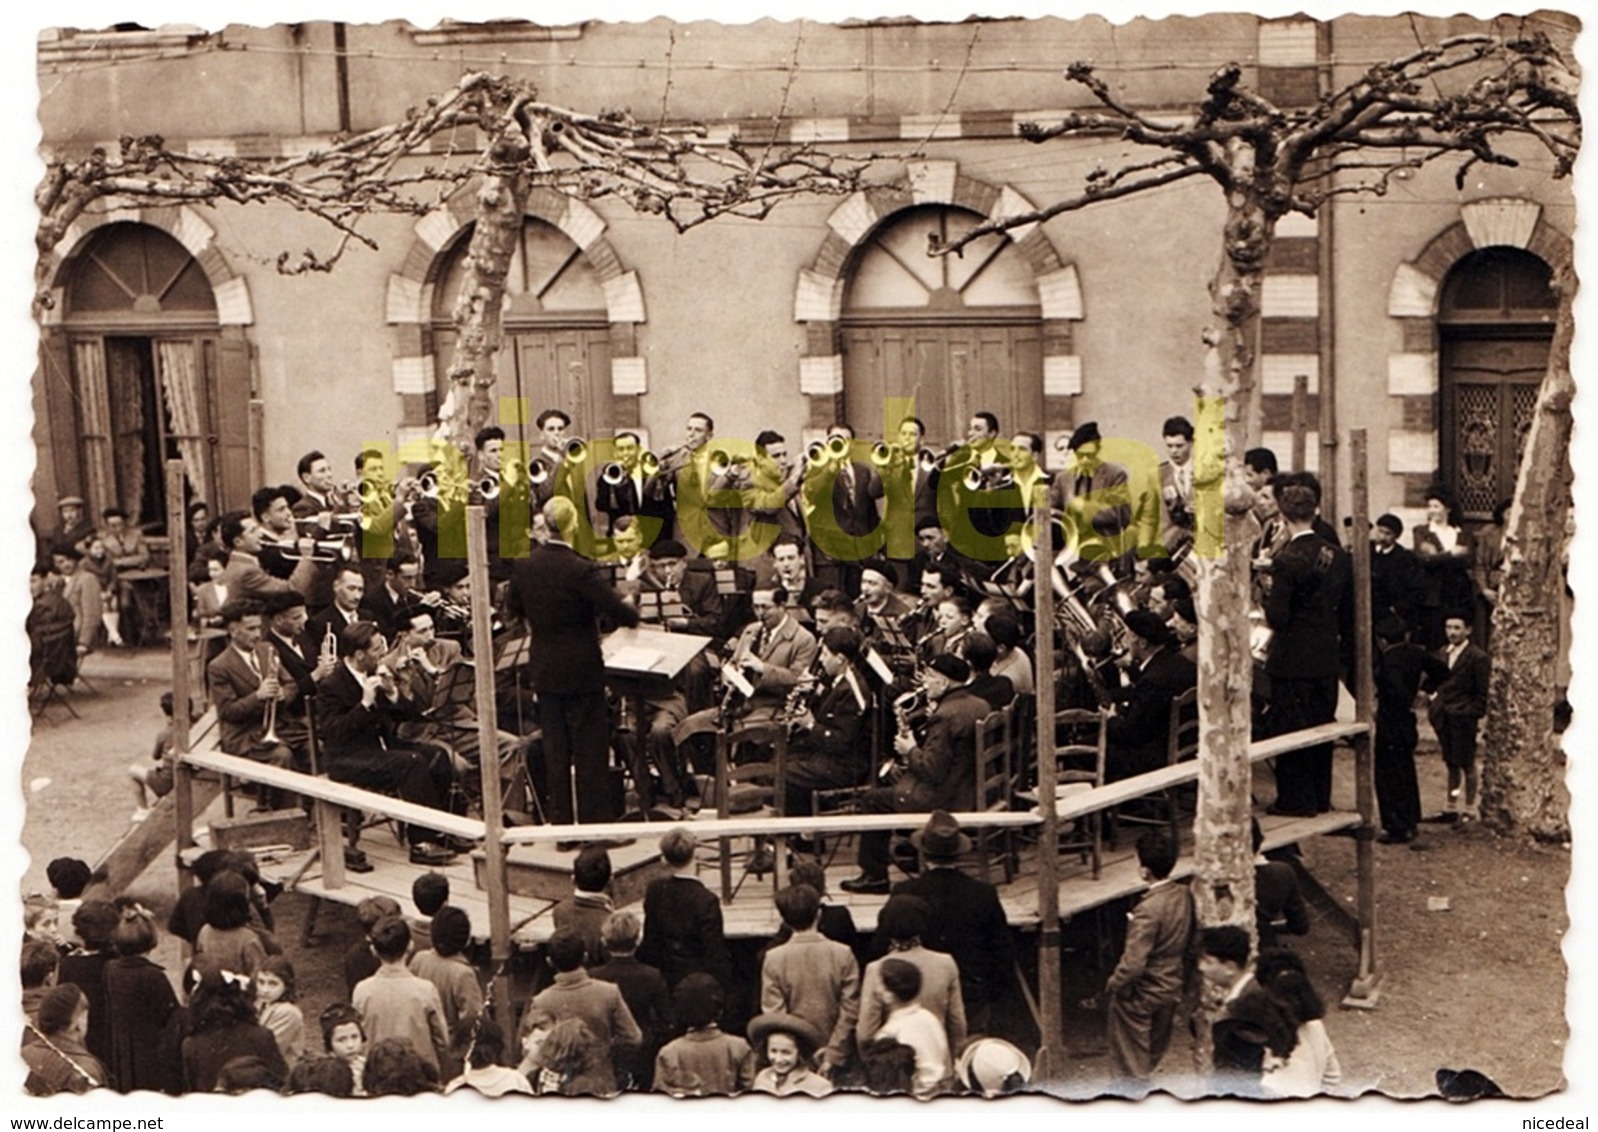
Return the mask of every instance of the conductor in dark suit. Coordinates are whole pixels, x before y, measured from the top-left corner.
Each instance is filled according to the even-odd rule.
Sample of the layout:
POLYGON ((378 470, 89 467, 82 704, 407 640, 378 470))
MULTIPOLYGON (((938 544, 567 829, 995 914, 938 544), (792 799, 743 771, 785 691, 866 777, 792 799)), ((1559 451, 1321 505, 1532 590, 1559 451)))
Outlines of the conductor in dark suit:
POLYGON ((1125 691, 1107 725, 1106 780, 1115 781, 1164 766, 1168 758, 1171 705, 1176 698, 1197 685, 1196 665, 1181 653, 1174 634, 1158 615, 1145 610, 1134 610, 1125 615, 1133 682, 1125 691))
MULTIPOLYGON (((379 668, 389 646, 374 622, 360 621, 341 630, 336 641, 341 662, 318 684, 315 704, 323 764, 332 780, 396 795, 407 801, 439 810, 447 809, 453 774, 452 763, 443 751, 421 750, 397 740, 397 726, 401 720, 421 717, 423 706, 404 699, 391 673, 379 668)), ((446 863, 454 856, 452 843, 413 823, 406 828, 412 863, 430 865, 446 863)))
MULTIPOLYGON (((1272 561, 1270 591, 1265 604, 1266 620, 1275 634, 1265 669, 1271 680, 1270 731, 1274 736, 1330 723, 1335 719, 1340 659, 1339 613, 1349 572, 1347 552, 1313 531, 1317 502, 1313 489, 1295 481, 1278 487, 1276 494, 1289 539, 1272 561)), ((1269 812, 1294 816, 1313 816, 1331 808, 1332 752, 1330 743, 1281 755, 1276 760, 1277 797, 1269 812)))
POLYGON ((549 812, 553 823, 602 822, 619 817, 608 782, 609 716, 605 697, 606 677, 600 644, 600 618, 607 618, 621 626, 637 626, 639 613, 616 593, 593 562, 579 555, 565 538, 575 530, 578 517, 575 505, 562 495, 546 501, 542 510, 552 537, 514 565, 508 598, 508 614, 525 620, 531 637, 531 673, 537 694, 549 786, 549 812))
MULTIPOLYGON (((934 913, 920 939, 925 947, 952 955, 958 967, 968 1026, 972 1032, 988 1031, 993 1007, 1012 968, 1012 942, 1007 920, 994 885, 967 875, 957 867, 959 859, 971 848, 971 840, 950 812, 934 810, 923 828, 911 835, 911 842, 920 853, 926 869, 921 875, 895 885, 892 893, 917 896, 926 901, 934 913)), ((888 941, 879 937, 876 950, 885 953, 888 941)))

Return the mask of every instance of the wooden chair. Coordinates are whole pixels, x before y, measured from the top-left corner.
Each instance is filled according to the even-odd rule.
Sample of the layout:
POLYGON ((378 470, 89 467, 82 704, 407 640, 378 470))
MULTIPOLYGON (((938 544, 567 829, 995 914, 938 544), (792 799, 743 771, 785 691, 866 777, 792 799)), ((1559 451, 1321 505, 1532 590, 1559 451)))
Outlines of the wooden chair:
MULTIPOLYGON (((775 817, 784 816, 788 738, 786 724, 768 721, 717 733, 715 749, 715 793, 717 816, 723 817, 757 810, 775 817), (751 750, 762 751, 762 757, 738 763, 737 754, 751 750)), ((734 897, 731 839, 723 836, 719 841, 720 878, 723 903, 730 903, 734 897)), ((786 884, 786 841, 779 835, 773 848, 775 886, 778 891, 786 884)), ((745 854, 746 868, 750 855, 758 851, 759 838, 754 848, 745 854)))
MULTIPOLYGON (((1179 695, 1171 702, 1167 734, 1167 766, 1174 765, 1181 760, 1197 756, 1199 726, 1196 708, 1197 692, 1196 687, 1179 695)), ((1167 828, 1173 838, 1180 842, 1181 810, 1177 789, 1169 787, 1138 801, 1153 807, 1153 812, 1140 812, 1119 807, 1112 811, 1112 845, 1114 841, 1113 833, 1122 825, 1161 827, 1167 828)))
MULTIPOLYGON (((1013 769, 1015 704, 996 710, 979 720, 976 728, 974 781, 976 810, 985 813, 1009 811, 1016 789, 1013 769)), ((996 832, 982 826, 975 831, 980 880, 988 882, 990 849, 996 832)), ((1003 845, 1002 860, 1004 883, 1011 883, 1015 873, 1015 846, 1011 831, 1005 830, 996 835, 1003 845)))
MULTIPOLYGON (((1058 784, 1086 783, 1094 787, 1104 786, 1106 773, 1106 716, 1103 712, 1089 709, 1066 709, 1056 713, 1054 723, 1056 740, 1054 753, 1056 762, 1056 780, 1058 784)), ((1102 867, 1103 835, 1102 814, 1097 812, 1080 819, 1071 835, 1061 835, 1058 846, 1061 852, 1078 852, 1091 861, 1093 879, 1099 879, 1102 867)))

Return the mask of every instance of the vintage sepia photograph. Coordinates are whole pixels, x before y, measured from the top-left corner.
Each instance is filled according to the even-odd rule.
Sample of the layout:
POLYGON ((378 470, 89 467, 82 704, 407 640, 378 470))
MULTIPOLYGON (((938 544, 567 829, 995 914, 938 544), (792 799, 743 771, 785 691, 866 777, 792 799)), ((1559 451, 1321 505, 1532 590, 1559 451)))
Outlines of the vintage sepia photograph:
POLYGON ((1579 942, 1582 691, 1576 501, 1585 491, 1577 295, 1583 27, 1574 9, 1066 11, 586 9, 566 1, 550 10, 415 12, 52 11, 12 16, 10 314, 25 356, 0 419, 19 451, 4 517, 13 583, 12 716, 19 1050, 5 1059, 0 1110, 50 1117, 210 1114, 367 1116, 359 1098, 410 1097, 417 1123, 523 1097, 589 1097, 572 1115, 812 1121, 832 1111, 1066 1114, 1062 1101, 1135 1100, 1134 1120, 1197 1101, 1242 1120, 1444 1115, 1483 1127, 1588 1111, 1579 1067, 1595 1018, 1579 942))

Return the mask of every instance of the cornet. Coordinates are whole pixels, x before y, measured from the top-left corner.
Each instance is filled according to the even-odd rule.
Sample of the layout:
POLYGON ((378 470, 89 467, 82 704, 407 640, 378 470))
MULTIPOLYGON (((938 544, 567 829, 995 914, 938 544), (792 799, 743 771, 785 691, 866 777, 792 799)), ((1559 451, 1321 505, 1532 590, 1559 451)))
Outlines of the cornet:
POLYGON ((878 442, 873 446, 870 456, 871 463, 878 468, 886 468, 903 459, 905 454, 903 449, 897 445, 891 445, 884 442, 878 442))
POLYGON ((825 441, 815 441, 806 448, 806 458, 811 463, 818 463, 824 460, 842 460, 847 454, 851 443, 847 438, 839 436, 825 441))
POLYGON ((549 478, 551 470, 549 465, 542 458, 534 458, 528 465, 527 473, 529 483, 535 485, 544 483, 549 478))
MULTIPOLYGON (((275 647, 268 643, 257 647, 258 660, 263 676, 263 683, 277 679, 279 668, 279 658, 275 647)), ((265 725, 261 740, 265 744, 276 745, 282 741, 275 731, 277 713, 278 697, 275 696, 266 702, 264 718, 265 725)))
POLYGON ((585 439, 575 438, 567 442, 565 450, 566 459, 573 463, 581 463, 587 460, 589 453, 589 447, 585 439))
POLYGON ((618 486, 628 478, 627 470, 620 462, 611 462, 602 466, 600 477, 603 482, 613 487, 618 486))
POLYGON ((499 496, 501 487, 499 476, 484 476, 477 484, 478 493, 485 502, 491 502, 499 496))

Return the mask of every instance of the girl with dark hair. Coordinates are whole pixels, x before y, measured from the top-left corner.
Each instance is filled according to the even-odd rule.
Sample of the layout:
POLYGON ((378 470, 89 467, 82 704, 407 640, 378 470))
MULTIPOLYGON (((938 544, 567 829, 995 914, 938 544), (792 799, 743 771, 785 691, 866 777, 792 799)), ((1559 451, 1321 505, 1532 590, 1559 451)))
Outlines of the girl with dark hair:
POLYGON ((366 1095, 374 1097, 385 1096, 408 1096, 436 1092, 438 1086, 435 1071, 412 1047, 409 1042, 401 1038, 387 1038, 374 1043, 368 1052, 363 1077, 363 1083, 366 1095))
POLYGON ((197 958, 212 966, 251 976, 268 953, 261 938, 250 925, 250 886, 245 877, 230 869, 216 874, 206 886, 204 910, 205 924, 196 935, 195 948, 197 958))
POLYGON ((1260 1084, 1264 1095, 1276 1097, 1308 1097, 1335 1089, 1341 1082, 1340 1064, 1324 1025, 1325 1005, 1310 981, 1302 959, 1293 951, 1286 949, 1267 949, 1256 960, 1256 981, 1288 1009, 1298 1022, 1295 1046, 1285 1062, 1271 1065, 1263 1072, 1260 1084))
POLYGON ((223 1066, 236 1057, 258 1055, 282 1080, 288 1072, 272 1032, 257 1023, 254 1000, 250 992, 250 978, 245 974, 206 965, 191 1001, 191 1034, 182 1041, 181 1052, 185 1090, 192 1092, 211 1092, 216 1088, 218 1076, 223 1066))
POLYGON ((296 979, 292 963, 283 955, 267 955, 254 971, 253 985, 259 1023, 272 1032, 285 1062, 291 1069, 304 1055, 304 1017, 297 1003, 296 979))
POLYGON ((153 915, 139 904, 124 905, 109 938, 117 956, 105 964, 104 975, 109 1057, 108 1067, 115 1087, 123 1093, 147 1089, 176 1094, 183 1085, 171 1054, 170 1027, 179 1011, 178 1000, 165 970, 147 957, 157 944, 158 934, 153 915))
POLYGON ((467 1087, 487 1097, 496 1097, 511 1093, 533 1094, 533 1089, 527 1078, 516 1069, 501 1064, 505 1049, 504 1030, 493 1020, 479 1014, 459 1021, 452 1035, 452 1052, 466 1068, 463 1073, 448 1083, 443 1090, 446 1095, 467 1087))

